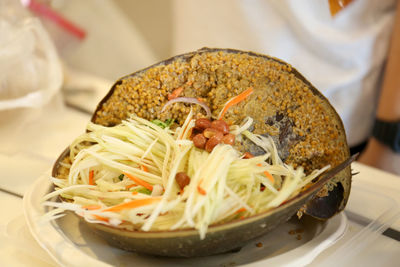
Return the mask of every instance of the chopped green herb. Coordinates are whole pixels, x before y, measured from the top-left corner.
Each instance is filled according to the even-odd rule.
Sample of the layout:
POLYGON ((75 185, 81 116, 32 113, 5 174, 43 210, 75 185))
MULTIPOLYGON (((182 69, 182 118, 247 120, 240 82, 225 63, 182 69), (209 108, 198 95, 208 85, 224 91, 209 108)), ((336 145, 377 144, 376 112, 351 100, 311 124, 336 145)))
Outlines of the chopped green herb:
POLYGON ((149 195, 151 194, 151 191, 149 189, 145 188, 141 188, 139 189, 134 191, 138 191, 136 192, 149 195))
POLYGON ((168 127, 172 124, 174 120, 172 119, 168 119, 164 122, 160 120, 157 119, 150 121, 163 129, 167 128, 168 127))
POLYGON ((118 177, 120 181, 122 181, 124 177, 124 174, 120 174, 122 175, 118 175, 120 176, 118 177))
POLYGON ((165 123, 160 120, 156 119, 154 120, 151 121, 151 122, 164 129, 166 127, 165 123))
POLYGON ((174 119, 167 119, 165 122, 166 126, 169 127, 174 121, 174 119))

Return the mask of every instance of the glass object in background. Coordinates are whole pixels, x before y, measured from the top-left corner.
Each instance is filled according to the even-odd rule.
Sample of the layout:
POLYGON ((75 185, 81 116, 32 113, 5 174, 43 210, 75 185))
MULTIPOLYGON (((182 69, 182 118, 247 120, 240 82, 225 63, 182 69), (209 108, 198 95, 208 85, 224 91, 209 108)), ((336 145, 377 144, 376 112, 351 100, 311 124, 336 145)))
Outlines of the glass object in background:
POLYGON ((60 63, 54 46, 49 36, 38 19, 31 17, 18 1, 0 0, 0 110, 5 110, 23 107, 40 107, 47 103, 60 88, 62 81, 62 73, 60 63))
POLYGON ((56 96, 60 90, 63 78, 61 65, 53 42, 39 20, 31 16, 25 9, 19 1, 11 0, 0 0, 0 141, 0 152, 10 156, 21 151, 28 151, 34 140, 38 140, 38 134, 43 132, 44 117, 53 114, 62 107, 62 102, 56 96))

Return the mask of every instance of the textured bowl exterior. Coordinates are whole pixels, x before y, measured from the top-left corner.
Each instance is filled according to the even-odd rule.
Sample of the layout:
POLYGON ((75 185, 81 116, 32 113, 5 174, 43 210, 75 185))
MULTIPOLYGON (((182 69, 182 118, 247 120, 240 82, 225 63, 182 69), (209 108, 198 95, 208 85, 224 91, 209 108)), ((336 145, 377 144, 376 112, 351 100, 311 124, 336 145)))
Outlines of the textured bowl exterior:
POLYGON ((172 257, 185 257, 204 256, 222 253, 242 247, 248 241, 269 232, 279 225, 289 220, 297 210, 309 200, 314 195, 312 194, 306 194, 290 203, 263 215, 236 221, 232 223, 212 226, 207 232, 205 239, 201 240, 199 234, 196 230, 183 230, 163 232, 146 232, 121 230, 100 224, 89 224, 99 236, 103 237, 108 242, 112 245, 125 250, 148 254, 172 257))

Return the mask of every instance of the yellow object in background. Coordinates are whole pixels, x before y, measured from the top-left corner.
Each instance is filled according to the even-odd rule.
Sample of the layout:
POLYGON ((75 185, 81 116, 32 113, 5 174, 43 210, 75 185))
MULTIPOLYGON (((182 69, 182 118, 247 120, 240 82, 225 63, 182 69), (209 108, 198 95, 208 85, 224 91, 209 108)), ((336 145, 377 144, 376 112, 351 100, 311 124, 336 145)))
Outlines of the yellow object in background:
POLYGON ((329 4, 331 15, 334 16, 343 9, 354 0, 329 0, 329 4))

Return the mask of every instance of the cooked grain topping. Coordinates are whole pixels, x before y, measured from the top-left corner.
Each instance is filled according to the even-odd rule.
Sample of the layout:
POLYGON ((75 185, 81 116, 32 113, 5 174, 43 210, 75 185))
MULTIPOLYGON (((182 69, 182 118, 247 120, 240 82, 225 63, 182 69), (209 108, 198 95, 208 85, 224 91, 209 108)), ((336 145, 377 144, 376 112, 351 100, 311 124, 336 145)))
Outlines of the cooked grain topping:
MULTIPOLYGON (((166 112, 160 113, 163 106, 168 100, 168 95, 178 88, 183 87, 180 97, 192 97, 199 98, 209 106, 214 117, 218 115, 227 100, 239 94, 250 87, 254 90, 253 94, 228 110, 224 118, 228 123, 239 124, 247 115, 255 119, 254 133, 271 135, 286 162, 297 166, 302 165, 308 170, 322 167, 327 164, 336 165, 347 157, 347 151, 342 126, 337 124, 336 115, 327 105, 326 100, 307 83, 300 79, 291 66, 274 59, 243 53, 221 52, 204 52, 200 51, 189 57, 178 57, 166 64, 157 65, 144 70, 137 74, 125 77, 115 85, 113 94, 104 102, 95 115, 94 122, 108 126, 118 124, 122 119, 126 119, 132 113, 149 120, 158 119, 163 120, 173 118, 178 123, 182 123, 190 110, 190 104, 182 103, 176 103, 167 108, 166 112)), ((191 105, 195 113, 206 115, 198 105, 191 105)))

